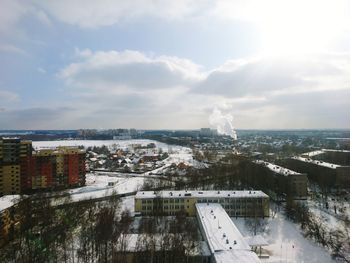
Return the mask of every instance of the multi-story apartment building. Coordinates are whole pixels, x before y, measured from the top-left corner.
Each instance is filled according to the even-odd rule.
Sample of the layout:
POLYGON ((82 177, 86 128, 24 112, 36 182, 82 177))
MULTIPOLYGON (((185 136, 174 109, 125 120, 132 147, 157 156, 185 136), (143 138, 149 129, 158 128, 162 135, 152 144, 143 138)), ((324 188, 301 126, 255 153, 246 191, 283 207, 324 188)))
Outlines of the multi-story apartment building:
POLYGON ((0 196, 7 194, 13 194, 26 193, 40 189, 52 189, 81 186, 85 184, 85 151, 72 147, 60 147, 53 149, 48 149, 33 151, 31 141, 25 141, 18 139, 4 138, 0 140, 0 196))
POLYGON ((306 173, 300 173, 265 161, 260 160, 256 160, 252 162, 259 170, 263 169, 266 174, 269 175, 274 183, 275 191, 280 194, 284 194, 292 196, 295 199, 306 199, 308 193, 307 188, 308 181, 306 173))
POLYGON ((31 158, 30 164, 31 188, 32 189, 59 188, 79 186, 85 185, 85 151, 76 148, 66 147, 60 147, 56 149, 47 149, 36 151, 31 158))
POLYGON ((21 187, 22 183, 21 178, 21 162, 22 158, 26 158, 31 156, 32 150, 32 146, 30 141, 26 141, 14 138, 4 138, 0 140, 0 196, 6 194, 17 194, 21 192, 21 187))
POLYGON ((302 157, 300 156, 296 156, 291 158, 287 160, 287 165, 294 170, 301 172, 307 173, 310 179, 318 183, 324 187, 332 187, 336 186, 341 187, 350 187, 350 166, 345 166, 314 159, 302 157))
POLYGON ((323 149, 314 151, 310 152, 304 153, 300 156, 306 158, 310 158, 316 160, 327 162, 339 165, 346 166, 350 166, 350 151, 348 150, 344 150, 326 149, 323 149))
POLYGON ((190 191, 184 191, 159 191, 161 192, 148 191, 138 192, 135 197, 135 212, 139 212, 143 215, 174 215, 180 212, 184 212, 188 216, 195 216, 196 212, 195 205, 197 203, 216 203, 221 204, 228 214, 233 217, 269 217, 269 196, 261 191, 190 191))

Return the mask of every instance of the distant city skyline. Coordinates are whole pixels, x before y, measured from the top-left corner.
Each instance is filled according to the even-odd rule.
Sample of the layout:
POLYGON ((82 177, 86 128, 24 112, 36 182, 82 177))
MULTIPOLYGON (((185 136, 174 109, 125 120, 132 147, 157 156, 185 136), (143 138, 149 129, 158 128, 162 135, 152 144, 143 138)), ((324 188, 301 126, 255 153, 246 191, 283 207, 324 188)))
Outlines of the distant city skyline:
POLYGON ((213 124, 219 119, 232 120, 235 129, 350 129, 350 3, 345 0, 284 0, 234 0, 120 1, 105 0, 99 1, 74 0, 42 1, 0 0, 0 129, 69 129, 92 128, 183 129, 216 128, 213 124), (212 121, 213 114, 219 118, 212 121))

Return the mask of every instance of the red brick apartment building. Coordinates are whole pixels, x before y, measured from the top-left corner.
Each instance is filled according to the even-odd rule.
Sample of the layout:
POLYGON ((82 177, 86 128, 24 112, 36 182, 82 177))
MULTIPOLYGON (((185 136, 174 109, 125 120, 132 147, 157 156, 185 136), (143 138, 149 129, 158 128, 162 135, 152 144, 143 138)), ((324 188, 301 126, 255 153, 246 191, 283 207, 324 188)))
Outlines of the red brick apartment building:
POLYGON ((53 149, 45 149, 36 151, 32 151, 32 145, 30 141, 24 141, 19 139, 7 138, 2 138, 0 141, 0 196, 10 194, 30 193, 38 190, 53 189, 62 189, 72 187, 76 187, 85 185, 85 151, 74 147, 60 147, 53 149))

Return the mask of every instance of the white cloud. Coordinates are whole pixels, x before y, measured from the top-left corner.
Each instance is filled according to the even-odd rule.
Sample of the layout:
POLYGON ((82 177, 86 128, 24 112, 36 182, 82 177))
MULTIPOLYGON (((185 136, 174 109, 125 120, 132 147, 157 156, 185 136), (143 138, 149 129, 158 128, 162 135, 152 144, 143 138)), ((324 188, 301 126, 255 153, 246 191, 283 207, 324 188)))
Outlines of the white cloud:
POLYGON ((13 45, 7 44, 0 44, 0 52, 6 52, 15 53, 23 55, 28 55, 28 53, 24 50, 13 45))
POLYGON ((212 70, 204 80, 198 83, 195 92, 207 94, 218 94, 231 97, 254 96, 281 94, 301 93, 325 90, 333 91, 341 89, 350 89, 350 67, 350 55, 346 54, 317 54, 300 57, 272 58, 263 58, 234 61, 229 61, 217 69, 212 70))
POLYGON ((0 90, 0 102, 4 103, 8 102, 12 102, 19 101, 19 97, 18 94, 17 94, 13 92, 4 90, 0 90))
POLYGON ((95 28, 101 26, 108 26, 123 21, 150 16, 161 17, 167 19, 175 19, 187 16, 193 15, 193 12, 198 9, 198 2, 193 0, 161 1, 135 0, 131 1, 115 0, 102 0, 98 1, 90 0, 62 0, 60 1, 35 1, 35 3, 60 21, 70 24, 86 28, 95 28))
POLYGON ((83 120, 91 118, 97 121, 99 116, 104 125, 116 115, 115 123, 124 122, 138 128, 192 128, 209 125, 208 118, 214 107, 234 115, 235 126, 239 128, 285 128, 322 127, 322 121, 326 127, 345 127, 350 120, 344 109, 350 110, 348 103, 344 101, 348 98, 350 91, 350 55, 345 53, 341 54, 316 54, 305 57, 283 58, 259 58, 243 60, 232 60, 208 72, 203 71, 201 67, 187 59, 164 56, 154 56, 135 51, 106 51, 76 50, 76 62, 66 67, 58 74, 78 99, 82 99, 80 108, 86 109, 83 120), (308 105, 312 105, 318 111, 310 111, 308 105), (339 111, 343 119, 338 117, 339 111))
POLYGON ((38 66, 37 71, 42 74, 46 74, 46 70, 41 67, 39 67, 38 66))
POLYGON ((190 85, 200 79, 201 75, 199 71, 199 66, 188 60, 175 57, 163 56, 148 56, 142 52, 126 50, 122 52, 112 51, 103 52, 103 51, 92 52, 88 50, 77 51, 79 62, 72 63, 59 72, 59 77, 65 80, 67 84, 77 87, 81 87, 91 89, 121 91, 131 89, 137 90, 152 89, 170 88, 190 85))
POLYGON ((15 0, 0 0, 0 33, 3 32, 9 32, 23 15, 28 11, 28 6, 22 2, 15 0))

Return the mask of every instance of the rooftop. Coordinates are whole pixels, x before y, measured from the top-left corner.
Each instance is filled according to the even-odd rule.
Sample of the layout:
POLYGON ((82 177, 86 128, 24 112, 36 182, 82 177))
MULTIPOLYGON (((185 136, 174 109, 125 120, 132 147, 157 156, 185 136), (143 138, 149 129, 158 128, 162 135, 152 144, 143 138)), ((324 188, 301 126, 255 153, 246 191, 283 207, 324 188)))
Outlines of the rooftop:
POLYGON ((158 197, 165 198, 187 198, 191 197, 202 198, 216 198, 231 197, 244 198, 248 197, 253 198, 264 197, 268 198, 268 195, 261 191, 256 191, 252 190, 248 191, 222 191, 220 190, 206 191, 184 190, 177 191, 161 191, 157 192, 151 191, 141 191, 137 192, 135 198, 145 198, 145 199, 158 197))
POLYGON ((305 153, 302 154, 303 157, 313 157, 318 155, 323 154, 327 152, 345 153, 350 153, 350 151, 348 150, 344 150, 328 149, 320 149, 322 150, 318 150, 305 153))
POLYGON ((328 149, 321 149, 325 152, 333 152, 346 153, 350 153, 350 151, 348 150, 342 150, 328 149))
POLYGON ((302 175, 302 174, 286 168, 282 167, 279 166, 271 163, 260 160, 255 160, 254 163, 262 165, 266 167, 270 170, 278 174, 286 176, 291 175, 302 175))
POLYGON ((303 162, 310 163, 320 166, 332 169, 335 169, 342 166, 340 165, 334 164, 318 160, 314 160, 310 158, 301 157, 299 156, 294 156, 296 157, 292 157, 292 159, 298 160, 303 162))
POLYGON ((306 152, 308 153, 303 153, 302 156, 307 157, 313 157, 324 153, 324 150, 315 150, 317 151, 306 152))
POLYGON ((86 151, 77 147, 73 146, 58 146, 60 147, 42 148, 41 148, 33 152, 33 154, 38 156, 45 155, 65 154, 85 154, 86 152, 86 151))
POLYGON ((215 259, 215 262, 230 262, 253 263, 260 262, 258 256, 253 252, 252 252, 250 247, 242 235, 223 208, 220 204, 202 204, 196 204, 197 215, 208 243, 211 252, 215 259))

